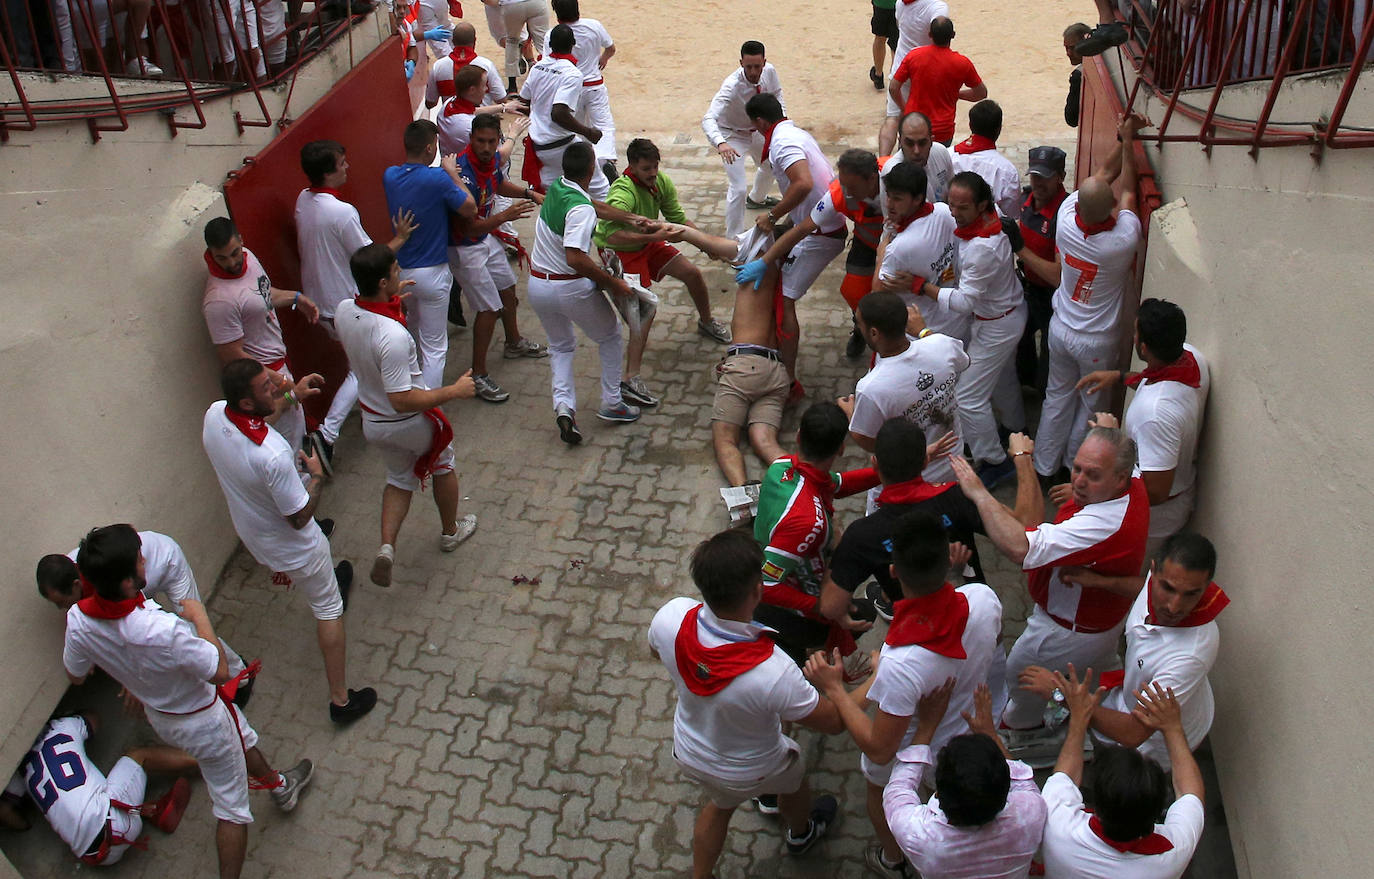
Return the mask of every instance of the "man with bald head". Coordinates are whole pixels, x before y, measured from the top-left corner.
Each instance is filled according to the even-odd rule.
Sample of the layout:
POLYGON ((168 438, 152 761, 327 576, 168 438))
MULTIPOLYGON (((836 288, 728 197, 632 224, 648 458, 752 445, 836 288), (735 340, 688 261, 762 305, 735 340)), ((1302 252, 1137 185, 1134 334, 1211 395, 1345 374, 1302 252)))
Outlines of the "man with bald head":
POLYGON ((1024 246, 1017 254, 1035 275, 1058 284, 1052 300, 1054 313, 1049 326, 1049 370, 1046 393, 1036 440, 1035 469, 1046 480, 1052 480, 1073 461, 1093 413, 1107 409, 1104 391, 1076 390, 1077 383, 1091 371, 1119 368, 1123 303, 1128 291, 1141 235, 1141 223, 1135 211, 1137 178, 1134 162, 1134 135, 1147 121, 1137 114, 1124 118, 1118 127, 1121 141, 1101 169, 1061 202, 1056 225, 1057 259, 1045 260, 1024 246), (1118 184, 1120 196, 1113 196, 1113 183, 1118 184))
POLYGON ((950 151, 945 145, 934 140, 929 118, 919 111, 911 111, 902 116, 899 129, 898 151, 883 161, 881 173, 885 179, 892 169, 905 162, 910 162, 924 169, 926 173, 927 183, 926 200, 932 204, 946 201, 948 184, 953 175, 953 159, 950 151))
MULTIPOLYGON (((1120 429, 1094 427, 1074 457, 1071 490, 1052 523, 1044 522, 1044 500, 1036 481, 1019 477, 1015 510, 994 499, 962 456, 951 457, 962 490, 978 509, 988 536, 999 552, 1026 570, 1029 593, 1035 604, 1024 631, 1007 657, 1008 700, 1001 717, 1013 750, 1036 747, 1053 733, 1043 725, 1044 698, 1018 687, 1020 672, 1031 665, 1064 672, 1071 663, 1080 671, 1090 668, 1098 672, 1118 667, 1117 648, 1125 618, 1138 592, 1139 580, 1132 580, 1143 564, 1149 521, 1149 499, 1142 480, 1132 475, 1136 460, 1136 443, 1120 429), (1082 585, 1072 575, 1085 567, 1104 577, 1103 587, 1082 585)), ((1032 465, 1024 442, 1013 457, 1020 476, 1032 465)))
POLYGON ((441 100, 456 97, 454 78, 458 70, 466 66, 480 67, 486 74, 484 93, 479 106, 486 106, 506 101, 508 96, 501 76, 494 62, 476 53, 476 30, 471 23, 462 20, 454 22, 452 29, 453 50, 433 64, 426 86, 426 106, 432 108, 441 100))

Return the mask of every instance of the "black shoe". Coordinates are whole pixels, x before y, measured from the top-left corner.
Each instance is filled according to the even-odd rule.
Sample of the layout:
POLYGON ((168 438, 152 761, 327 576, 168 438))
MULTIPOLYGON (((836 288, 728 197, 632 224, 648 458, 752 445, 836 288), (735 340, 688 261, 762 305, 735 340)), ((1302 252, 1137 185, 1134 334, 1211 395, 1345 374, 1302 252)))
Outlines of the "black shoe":
POLYGON ((1009 456, 996 463, 986 462, 976 468, 976 472, 984 487, 990 491, 1009 478, 1015 476, 1015 468, 1013 459, 1009 456))
POLYGON ((779 814, 778 797, 774 794, 764 794, 754 798, 757 810, 761 814, 770 816, 779 814))
POLYGON ((325 518, 321 519, 316 519, 316 523, 319 527, 324 535, 327 539, 331 538, 335 528, 335 521, 331 518, 325 518))
POLYGON ((451 287, 448 314, 448 321, 453 324, 459 327, 467 327, 467 322, 464 314, 462 302, 461 288, 455 279, 451 287))
POLYGON ((1129 39, 1129 33, 1125 25, 1119 22, 1100 23, 1089 35, 1074 46, 1074 51, 1082 57, 1090 57, 1102 54, 1109 49, 1123 44, 1129 39))
POLYGON ((330 719, 337 724, 345 724, 357 720, 371 711, 377 702, 376 691, 369 686, 359 690, 348 689, 348 700, 346 705, 340 706, 331 702, 329 707, 330 719))
POLYGON ((609 182, 613 182, 621 175, 617 168, 615 162, 608 160, 601 164, 601 171, 609 182))
POLYGON ((334 570, 343 606, 344 612, 347 611, 349 596, 353 579, 353 569, 351 563, 346 560, 339 563, 334 570))
POLYGON ((528 72, 530 62, 522 56, 519 60, 519 70, 522 75, 528 72))
MULTIPOLYGON (((518 93, 518 88, 515 77, 508 77, 507 90, 508 94, 514 95, 518 93)), ((522 72, 523 74, 526 63, 522 58, 521 63, 522 72)))
POLYGON ((869 77, 873 84, 875 90, 881 91, 884 87, 884 79, 881 73, 877 71, 876 67, 870 67, 869 77))
POLYGON ((763 202, 756 202, 750 197, 746 195, 746 207, 751 210, 759 210, 769 208, 777 205, 781 202, 777 197, 769 196, 765 198, 763 202))
POLYGON ((331 478, 333 474, 332 455, 334 444, 325 440, 319 430, 309 432, 305 440, 310 443, 319 459, 325 475, 331 478))
POLYGON ((875 581, 870 581, 867 587, 866 596, 872 603, 877 614, 888 622, 892 621, 894 613, 893 602, 886 594, 880 584, 875 581))
POLYGON ((1056 472, 1050 475, 1037 474, 1043 492, 1047 492, 1053 487, 1057 485, 1067 483, 1071 481, 1071 475, 1067 467, 1061 467, 1056 472))
POLYGON ((232 701, 238 708, 242 709, 246 707, 252 695, 255 678, 250 677, 242 681, 239 686, 232 701))
POLYGON ((845 348, 845 356, 851 360, 859 358, 867 347, 864 339, 856 325, 852 331, 845 348))
POLYGON ((560 440, 569 445, 579 445, 582 441, 582 436, 576 424, 574 412, 565 406, 560 406, 557 413, 556 421, 560 434, 560 440))
POLYGON ((836 818, 838 807, 836 799, 828 794, 814 800, 810 816, 810 825, 808 834, 799 841, 793 841, 790 832, 786 835, 786 846, 788 853, 795 856, 803 854, 822 838, 836 818))

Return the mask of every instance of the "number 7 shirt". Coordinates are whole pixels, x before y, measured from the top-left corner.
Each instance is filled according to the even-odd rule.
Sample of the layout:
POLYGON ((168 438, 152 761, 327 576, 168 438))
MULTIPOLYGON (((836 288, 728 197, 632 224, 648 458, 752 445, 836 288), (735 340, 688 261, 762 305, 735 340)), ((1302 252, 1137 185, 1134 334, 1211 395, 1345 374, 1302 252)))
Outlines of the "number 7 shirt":
POLYGON ((1120 210, 1112 218, 1099 224, 1084 224, 1077 212, 1079 197, 1076 191, 1065 198, 1059 209, 1055 242, 1062 262, 1061 282, 1053 297, 1054 316, 1078 333, 1102 334, 1115 332, 1119 324, 1121 308, 1141 236, 1141 225, 1138 216, 1130 210, 1120 210))

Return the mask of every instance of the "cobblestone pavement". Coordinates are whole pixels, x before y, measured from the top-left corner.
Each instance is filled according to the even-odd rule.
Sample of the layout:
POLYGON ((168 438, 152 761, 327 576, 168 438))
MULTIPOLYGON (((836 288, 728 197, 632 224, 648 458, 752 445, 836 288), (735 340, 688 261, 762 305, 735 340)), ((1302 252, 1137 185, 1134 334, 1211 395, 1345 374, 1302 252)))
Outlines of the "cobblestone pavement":
MULTIPOLYGON (((417 497, 398 546, 394 587, 380 590, 365 579, 376 547, 383 467, 350 419, 319 514, 336 519, 335 560, 352 559, 358 574, 348 614, 349 683, 376 686, 380 701, 374 713, 342 732, 331 726, 313 622, 304 598, 270 583, 268 573, 241 550, 226 569, 208 606, 220 633, 246 657, 263 657, 264 670, 248 713, 269 759, 283 767, 306 755, 316 762, 315 780, 294 812, 284 816, 258 793, 245 877, 656 877, 687 875, 697 790, 676 773, 670 751, 674 697, 665 670, 648 652, 645 633, 654 611, 674 595, 695 594, 683 562, 694 544, 727 524, 709 438, 711 374, 722 348, 695 332, 695 315, 679 282, 659 287, 665 300, 646 361, 645 380, 665 401, 635 425, 608 425, 591 418, 597 380, 595 347, 582 342, 577 361, 586 442, 571 450, 558 440, 551 409, 547 361, 491 361, 493 376, 513 394, 504 406, 465 400, 447 407, 457 435, 464 509, 479 516, 478 532, 453 555, 437 551, 438 519, 427 494, 417 497)), ((801 731, 812 787, 839 796, 842 817, 828 839, 801 860, 784 856, 777 823, 746 807, 736 813, 719 876, 849 877, 863 875, 862 851, 873 835, 864 811, 857 750, 847 736, 824 737, 801 731)), ((837 293, 843 259, 834 262, 799 308, 803 329, 801 374, 813 401, 851 392, 863 366, 842 357, 850 319, 837 293)), ((203 786, 197 783, 185 820, 172 838, 153 831, 151 851, 134 853, 101 875, 119 878, 214 874, 213 820, 203 786)), ((723 229, 724 174, 698 142, 674 144, 672 133, 656 138, 689 215, 705 229, 723 229)), ((1029 607, 1019 573, 988 547, 989 577, 1004 601, 1007 644, 1018 634, 1029 607)), ((82 869, 35 833, 12 857, 25 876, 62 875, 82 869)), ((728 318, 734 287, 725 268, 692 252, 706 271, 716 309, 728 318)), ((457 330, 449 357, 449 379, 466 368, 470 336, 457 330)), ((838 503, 842 520, 863 515, 861 498, 838 503)), ((524 306, 521 328, 542 342, 538 319, 524 306)), ((863 454, 851 448, 843 464, 860 467, 863 454)), ((783 436, 796 427, 792 411, 783 436)))

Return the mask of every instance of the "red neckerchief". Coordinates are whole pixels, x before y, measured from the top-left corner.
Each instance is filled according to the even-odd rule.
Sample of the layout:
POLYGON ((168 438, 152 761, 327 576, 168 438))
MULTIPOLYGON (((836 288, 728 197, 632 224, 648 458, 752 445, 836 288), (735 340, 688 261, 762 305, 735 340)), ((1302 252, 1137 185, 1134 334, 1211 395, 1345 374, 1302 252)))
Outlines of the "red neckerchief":
POLYGON ((1085 236, 1113 229, 1117 221, 1116 216, 1112 215, 1102 222, 1089 224, 1083 221, 1076 205, 1075 208, 1075 223, 1085 236))
POLYGON ((236 274, 232 274, 223 269, 214 259, 207 247, 204 253, 204 258, 211 275, 218 278, 232 280, 243 278, 246 273, 248 264, 246 253, 243 262, 243 268, 236 274))
POLYGON ((337 189, 326 187, 312 187, 308 187, 310 192, 320 194, 330 194, 342 201, 343 197, 342 193, 337 189))
POLYGON ((474 47, 466 46, 457 46, 450 52, 448 57, 453 61, 453 71, 455 75, 460 68, 470 65, 472 61, 478 57, 474 47))
POLYGON ((1153 383, 1171 381, 1179 382, 1193 388, 1199 388, 1201 380, 1200 368, 1193 353, 1185 350, 1179 359, 1168 365, 1148 368, 1140 372, 1129 375, 1125 381, 1126 386, 1134 388, 1145 382, 1153 383))
POLYGON ((403 326, 407 325, 402 302, 399 297, 394 295, 384 302, 369 301, 357 296, 354 301, 358 307, 375 314, 395 320, 403 326))
POLYGON ((915 220, 923 218, 933 213, 933 204, 926 200, 916 213, 906 219, 898 221, 893 221, 894 230, 894 234, 899 234, 905 230, 915 220))
POLYGON ((1090 830, 1103 842, 1112 848, 1123 853, 1132 853, 1144 855, 1155 855, 1165 853, 1173 849, 1173 844, 1165 837, 1157 832, 1153 832, 1145 836, 1126 842, 1120 842, 1108 837, 1103 830, 1101 822, 1098 816, 1094 815, 1090 818, 1089 824, 1090 830))
POLYGON ((132 598, 117 600, 109 600, 93 592, 90 596, 83 598, 77 602, 77 606, 83 614, 94 619, 113 620, 125 617, 144 604, 144 596, 139 592, 132 598))
POLYGON ((418 458, 412 470, 421 483, 421 489, 424 489, 426 479, 432 474, 439 457, 451 443, 454 437, 452 426, 440 408, 434 407, 421 412, 435 427, 434 437, 428 450, 418 458))
POLYGON ((657 185, 649 185, 640 180, 632 171, 628 170, 621 175, 629 178, 634 184, 648 191, 656 197, 659 197, 660 191, 657 185))
POLYGON ((446 117, 463 114, 470 115, 474 115, 477 109, 477 105, 471 102, 464 100, 459 97, 455 96, 446 104, 442 115, 446 117))
POLYGON ((937 496, 954 487, 958 483, 950 482, 932 484, 919 477, 900 483, 884 485, 877 499, 877 505, 908 505, 922 502, 937 496))
POLYGON ((895 647, 917 645, 943 656, 954 659, 967 659, 962 643, 962 638, 969 616, 968 599, 948 582, 933 594, 899 600, 893 604, 893 618, 884 644, 895 647))
POLYGON ((996 213, 982 215, 979 220, 965 227, 956 227, 953 235, 964 241, 969 241, 975 238, 989 238, 1001 233, 1001 223, 996 213))
POLYGON ((96 594, 94 587, 78 569, 78 578, 82 592, 82 598, 88 598, 96 594))
POLYGON ((241 432, 255 444, 260 446, 266 438, 268 431, 268 427, 265 421, 261 417, 244 414, 236 411, 226 404, 224 413, 228 420, 241 432))
POLYGON ((474 184, 479 191, 478 198, 482 198, 480 194, 490 190, 494 191, 493 180, 498 169, 495 154, 484 168, 473 151, 471 143, 462 155, 467 159, 468 163, 474 174, 474 184))
POLYGON ((678 669, 685 685, 697 696, 711 696, 723 689, 737 677, 762 663, 773 654, 774 642, 760 633, 755 640, 744 642, 730 642, 714 647, 704 647, 697 634, 697 619, 703 605, 699 604, 687 612, 675 638, 675 657, 678 669))
POLYGON ((996 145, 995 141, 981 135, 974 134, 965 140, 955 145, 954 151, 959 154, 970 154, 976 152, 996 149, 996 145))
POLYGON ((762 149, 762 154, 765 158, 768 156, 774 132, 778 124, 785 121, 789 121, 788 117, 784 117, 772 125, 764 135, 764 141, 762 149))
MULTIPOLYGON (((1180 622, 1173 627, 1177 628, 1202 626, 1212 621, 1231 603, 1228 595, 1213 581, 1208 586, 1195 608, 1180 622)), ((1154 614, 1150 597, 1147 593, 1147 614, 1144 621, 1151 625, 1162 625, 1154 621, 1154 614)))
POLYGON ((569 53, 551 53, 548 57, 556 59, 561 59, 569 61, 576 65, 578 62, 576 57, 569 53))
POLYGON ((788 461, 790 465, 781 478, 783 482, 790 481, 799 474, 811 484, 812 489, 821 500, 827 515, 833 514, 834 507, 835 487, 830 473, 820 469, 809 463, 802 461, 797 455, 786 455, 781 459, 788 461))
POLYGON ((450 16, 454 18, 461 19, 463 16, 461 2, 458 0, 449 0, 448 5, 450 16))

